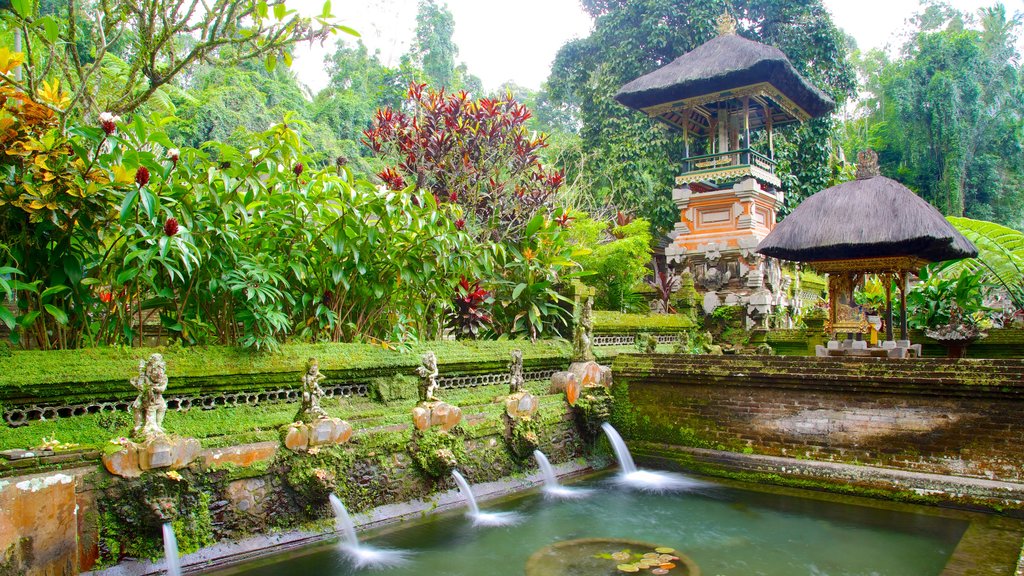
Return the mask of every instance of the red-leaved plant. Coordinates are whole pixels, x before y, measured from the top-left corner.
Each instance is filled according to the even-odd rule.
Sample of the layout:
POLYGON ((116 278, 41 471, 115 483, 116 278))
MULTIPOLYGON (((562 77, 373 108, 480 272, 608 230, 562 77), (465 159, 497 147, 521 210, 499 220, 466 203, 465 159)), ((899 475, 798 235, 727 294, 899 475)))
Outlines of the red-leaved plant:
POLYGON ((647 284, 654 288, 657 296, 656 305, 658 309, 657 311, 663 313, 672 313, 676 312, 675 308, 671 305, 671 299, 673 295, 680 287, 680 282, 677 276, 673 274, 656 270, 653 278, 647 284))
POLYGON ((480 288, 480 280, 471 283, 463 275, 460 281, 456 286, 455 295, 452 300, 453 309, 449 317, 449 324, 455 331, 457 338, 475 338, 479 336, 481 330, 492 322, 492 318, 483 307, 493 302, 492 293, 480 288))
POLYGON ((526 225, 538 211, 544 210, 564 181, 564 172, 546 170, 540 163, 538 152, 548 144, 546 135, 533 136, 525 125, 532 113, 508 92, 504 97, 472 99, 465 91, 454 93, 429 90, 426 85, 413 83, 409 87, 406 105, 401 109, 386 108, 378 110, 371 128, 364 131, 363 143, 389 164, 378 175, 390 189, 397 190, 409 185, 432 194, 441 201, 461 205, 466 220, 473 223, 472 229, 483 239, 498 241, 519 239, 526 225))

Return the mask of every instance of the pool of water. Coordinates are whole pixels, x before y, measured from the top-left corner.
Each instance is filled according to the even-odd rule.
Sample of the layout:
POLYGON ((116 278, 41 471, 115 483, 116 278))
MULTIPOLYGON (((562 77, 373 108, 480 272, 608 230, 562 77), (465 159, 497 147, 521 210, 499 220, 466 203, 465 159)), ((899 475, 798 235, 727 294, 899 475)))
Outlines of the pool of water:
POLYGON ((357 570, 336 545, 322 545, 215 573, 219 576, 319 575, 329 576, 384 572, 396 576, 522 575, 528 558, 539 549, 558 541, 581 538, 620 538, 671 547, 690 557, 706 576, 939 576, 968 525, 967 521, 921 513, 876 508, 731 487, 712 483, 683 493, 651 494, 618 487, 608 475, 584 480, 578 484, 595 490, 586 499, 557 501, 535 494, 481 506, 486 511, 516 511, 525 517, 521 524, 510 527, 476 527, 459 512, 437 515, 400 529, 362 536, 369 545, 409 550, 411 554, 408 564, 383 570, 357 570))

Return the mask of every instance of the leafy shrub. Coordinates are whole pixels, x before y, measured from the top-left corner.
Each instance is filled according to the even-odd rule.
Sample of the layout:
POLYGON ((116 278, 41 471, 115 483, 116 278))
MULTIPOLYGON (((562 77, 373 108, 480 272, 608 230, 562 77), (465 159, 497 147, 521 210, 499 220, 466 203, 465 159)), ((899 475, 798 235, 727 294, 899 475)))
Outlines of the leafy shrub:
POLYGON ((456 293, 452 300, 453 309, 449 317, 449 324, 455 331, 457 338, 477 338, 484 327, 491 323, 491 317, 483 307, 495 301, 491 293, 480 288, 480 281, 478 280, 471 284, 463 276, 456 286, 456 293))
POLYGON ((576 214, 576 221, 570 231, 573 242, 578 246, 592 248, 590 254, 579 257, 580 264, 588 277, 588 283, 596 287, 595 307, 599 309, 627 312, 634 312, 647 306, 642 300, 630 300, 629 296, 650 272, 648 265, 651 259, 651 235, 649 223, 643 219, 630 220, 619 226, 609 222, 595 221, 584 215, 576 214))

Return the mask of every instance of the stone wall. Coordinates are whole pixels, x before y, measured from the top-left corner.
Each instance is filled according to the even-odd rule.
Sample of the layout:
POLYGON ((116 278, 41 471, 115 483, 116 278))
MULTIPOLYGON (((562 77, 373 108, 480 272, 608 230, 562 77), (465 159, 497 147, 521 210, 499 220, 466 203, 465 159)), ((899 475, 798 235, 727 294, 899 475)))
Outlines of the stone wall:
MULTIPOLYGON (((972 343, 967 350, 967 357, 972 358, 1024 358, 1024 329, 1017 328, 989 329, 987 337, 972 343)), ((776 354, 795 356, 815 356, 815 345, 824 344, 827 339, 821 330, 797 329, 773 330, 767 334, 766 342, 775 350, 776 354)), ((924 357, 946 357, 946 350, 935 341, 929 338, 921 331, 911 330, 908 336, 912 342, 921 344, 924 357)))
POLYGON ((619 355, 614 364, 617 382, 626 382, 638 421, 636 438, 692 447, 872 465, 915 471, 1024 482, 1024 422, 1020 417, 1024 404, 1024 361, 875 360, 794 358, 619 355))
MULTIPOLYGON (((0 478, 0 576, 27 575, 73 575, 127 558, 155 557, 161 553, 160 504, 172 503, 183 508, 173 522, 183 551, 255 535, 301 529, 323 531, 334 526, 326 495, 336 492, 353 514, 413 500, 430 502, 456 488, 448 474, 433 478, 415 464, 410 424, 398 424, 373 429, 360 429, 348 444, 322 449, 310 454, 295 454, 274 441, 205 450, 197 461, 176 475, 152 472, 132 481, 112 476, 99 464, 96 451, 76 453, 75 468, 57 471, 49 460, 61 455, 35 456, 23 459, 29 465, 15 474, 0 478)), ((465 449, 457 467, 472 484, 537 472, 531 456, 518 456, 508 448, 504 421, 471 409, 454 435, 465 449)), ((574 415, 561 396, 545 396, 537 420, 538 447, 555 464, 581 461, 589 443, 578 431, 574 415)))

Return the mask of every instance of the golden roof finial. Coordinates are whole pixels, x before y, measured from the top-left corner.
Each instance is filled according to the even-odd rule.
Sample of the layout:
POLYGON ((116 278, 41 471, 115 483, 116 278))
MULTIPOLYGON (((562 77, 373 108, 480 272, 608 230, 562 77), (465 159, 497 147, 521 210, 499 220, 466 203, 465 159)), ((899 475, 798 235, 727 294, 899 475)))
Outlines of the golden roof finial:
POLYGON ((720 36, 736 34, 736 30, 737 20, 726 11, 717 18, 717 31, 720 36))

